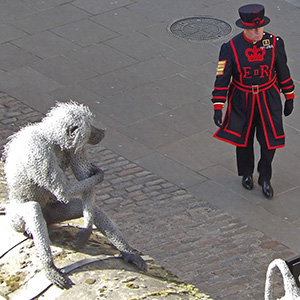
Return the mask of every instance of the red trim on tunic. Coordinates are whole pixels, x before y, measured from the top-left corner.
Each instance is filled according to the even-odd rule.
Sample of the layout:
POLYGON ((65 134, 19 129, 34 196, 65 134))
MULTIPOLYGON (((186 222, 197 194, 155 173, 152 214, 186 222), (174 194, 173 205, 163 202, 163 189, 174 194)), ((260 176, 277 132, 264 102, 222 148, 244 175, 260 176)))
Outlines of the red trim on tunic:
POLYGON ((243 76, 240 65, 238 58, 237 52, 233 43, 233 41, 231 38, 230 42, 235 58, 237 65, 240 76, 240 82, 242 82, 242 76, 243 76))
POLYGON ((287 83, 290 79, 291 81, 291 77, 290 77, 284 81, 278 83, 282 84, 280 85, 287 83))
POLYGON ((239 89, 246 92, 257 92, 257 93, 261 92, 270 88, 276 83, 276 79, 277 79, 276 75, 274 75, 273 79, 268 82, 264 83, 264 84, 252 86, 250 85, 246 85, 242 83, 237 81, 237 80, 233 78, 232 84, 239 89))
POLYGON ((224 128, 223 130, 229 133, 239 137, 240 139, 241 135, 241 134, 235 132, 228 129, 227 129, 230 122, 230 118, 231 106, 231 102, 233 97, 234 91, 233 89, 231 96, 228 100, 228 105, 226 113, 228 116, 227 120, 228 119, 227 123, 224 128))
POLYGON ((216 130, 218 131, 212 136, 222 141, 226 142, 235 146, 246 147, 245 145, 235 143, 229 140, 218 137, 217 134, 220 130, 221 129, 216 130))
POLYGON ((243 36, 246 41, 252 44, 256 43, 255 42, 247 37, 245 34, 245 32, 243 32, 243 36))
POLYGON ((273 51, 272 56, 272 60, 270 68, 270 71, 269 80, 271 80, 272 69, 273 69, 275 57, 275 50, 276 42, 276 38, 273 34, 273 44, 272 53, 273 51))
MULTIPOLYGON (((248 26, 259 26, 263 24, 264 23, 264 19, 260 20, 259 22, 253 23, 255 22, 250 23, 244 22, 242 19, 241 21, 243 25, 248 26)), ((259 18, 256 19, 258 20, 261 18, 257 19, 259 18)))
MULTIPOLYGON (((245 147, 248 145, 246 144, 239 144, 223 138, 217 136, 217 135, 220 130, 219 128, 216 133, 213 136, 213 137, 218 139, 224 142, 226 142, 235 146, 241 147, 245 147)), ((284 144, 276 146, 271 147, 269 148, 270 150, 274 149, 283 148, 285 146, 285 142, 284 144)))
POLYGON ((285 90, 290 89, 294 87, 294 85, 292 85, 285 87, 281 87, 282 90, 285 90))
MULTIPOLYGON (((263 117, 263 114, 260 102, 258 100, 258 106, 261 117, 261 119, 263 127, 265 138, 267 145, 268 149, 275 149, 280 147, 280 146, 279 146, 271 147, 270 144, 268 137, 265 121, 263 117)), ((283 147, 282 145, 281 148, 282 147, 283 147)))
POLYGON ((215 85, 214 89, 217 90, 227 90, 230 88, 228 87, 216 87, 215 85))
POLYGON ((226 96, 213 96, 213 99, 221 99, 226 101, 226 96))
POLYGON ((274 139, 280 139, 285 137, 285 134, 284 134, 280 136, 277 135, 273 121, 267 104, 265 92, 263 92, 263 99, 266 109, 268 117, 270 122, 274 137, 276 138, 274 139))

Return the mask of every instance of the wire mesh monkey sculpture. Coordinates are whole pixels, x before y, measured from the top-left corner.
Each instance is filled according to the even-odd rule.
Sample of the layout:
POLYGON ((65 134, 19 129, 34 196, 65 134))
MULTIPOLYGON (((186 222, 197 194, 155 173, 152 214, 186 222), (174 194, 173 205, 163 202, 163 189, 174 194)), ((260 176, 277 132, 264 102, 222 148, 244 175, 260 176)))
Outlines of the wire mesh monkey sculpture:
POLYGON ((121 253, 125 261, 134 263, 142 270, 147 269, 147 263, 128 244, 110 219, 95 203, 95 186, 103 180, 103 171, 88 161, 85 150, 86 144, 97 145, 104 137, 104 131, 92 126, 93 118, 92 114, 86 106, 71 101, 67 103, 59 103, 48 112, 41 122, 26 126, 10 137, 10 141, 4 147, 4 169, 9 192, 10 205, 7 210, 7 214, 14 229, 32 236, 39 256, 48 279, 61 288, 69 288, 72 283, 68 277, 55 267, 50 247, 47 225, 84 216, 84 227, 78 234, 77 248, 82 247, 87 240, 91 233, 93 223, 104 234, 121 253), (78 181, 71 183, 67 178, 65 171, 69 166, 78 181), (79 194, 82 198, 70 198, 79 194))

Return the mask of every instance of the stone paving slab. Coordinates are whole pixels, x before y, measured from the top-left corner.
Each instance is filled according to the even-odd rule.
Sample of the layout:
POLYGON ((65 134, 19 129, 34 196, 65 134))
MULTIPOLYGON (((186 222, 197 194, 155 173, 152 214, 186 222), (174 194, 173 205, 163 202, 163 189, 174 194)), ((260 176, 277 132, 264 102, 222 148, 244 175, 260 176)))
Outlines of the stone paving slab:
POLYGON ((44 10, 34 12, 32 11, 34 6, 29 6, 31 9, 31 13, 25 14, 18 18, 8 21, 8 23, 19 28, 28 33, 31 34, 50 29, 72 22, 77 21, 85 17, 91 16, 89 13, 67 3, 60 5, 44 10))
POLYGON ((87 46, 101 42, 119 36, 117 33, 107 28, 89 20, 84 19, 79 21, 57 27, 51 30, 54 33, 80 46, 87 46))
POLYGON ((41 61, 31 65, 32 68, 46 76, 64 85, 73 84, 79 81, 87 79, 97 75, 97 73, 90 69, 82 66, 79 62, 73 61, 69 58, 62 55, 58 55, 60 56, 55 56, 50 58, 46 60, 41 61))

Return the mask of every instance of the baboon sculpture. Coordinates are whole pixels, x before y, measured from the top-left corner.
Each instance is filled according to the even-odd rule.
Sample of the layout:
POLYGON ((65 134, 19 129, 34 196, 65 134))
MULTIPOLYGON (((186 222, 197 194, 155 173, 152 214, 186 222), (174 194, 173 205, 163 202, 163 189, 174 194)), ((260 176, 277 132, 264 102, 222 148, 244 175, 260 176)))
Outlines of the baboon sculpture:
POLYGON ((142 270, 147 270, 147 264, 143 259, 126 241, 110 219, 95 203, 95 186, 103 180, 103 171, 88 161, 85 148, 86 144, 97 145, 104 137, 104 131, 93 126, 93 115, 87 106, 72 101, 65 103, 57 103, 39 123, 29 124, 11 136, 9 142, 5 145, 3 154, 5 175, 9 192, 9 205, 6 211, 12 226, 16 231, 32 236, 38 254, 48 279, 61 288, 69 288, 72 284, 71 280, 55 266, 51 252, 47 225, 81 217, 84 217, 84 228, 78 234, 77 248, 82 247, 90 235, 93 223, 121 253, 124 261, 134 263, 142 270), (72 182, 68 179, 65 171, 69 166, 78 181, 72 182), (76 198, 72 196, 81 196, 76 198))

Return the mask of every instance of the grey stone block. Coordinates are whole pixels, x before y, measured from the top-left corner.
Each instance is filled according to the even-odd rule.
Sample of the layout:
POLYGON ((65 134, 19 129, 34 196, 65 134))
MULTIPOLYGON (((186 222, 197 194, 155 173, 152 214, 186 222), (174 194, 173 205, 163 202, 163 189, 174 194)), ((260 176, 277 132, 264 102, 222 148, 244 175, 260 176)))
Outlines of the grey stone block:
POLYGON ((70 23, 53 29, 51 31, 66 39, 83 47, 98 43, 119 36, 119 34, 109 29, 87 19, 84 19, 79 21, 70 23))
MULTIPOLYGON (((101 144, 108 147, 112 150, 120 155, 125 154, 126 158, 132 161, 139 159, 153 152, 150 148, 134 139, 118 131, 118 129, 112 129, 112 126, 108 126, 110 127, 107 129, 105 138, 101 144)), ((105 123, 105 126, 110 124, 105 123)), ((105 118, 104 121, 105 122, 105 118)))
POLYGON ((117 1, 105 0, 101 0, 100 2, 97 0, 78 0, 73 2, 73 6, 74 5, 80 8, 93 14, 99 14, 108 11, 110 11, 116 8, 126 6, 132 3, 132 1, 128 0, 117 1))
POLYGON ((191 136, 200 132, 204 131, 208 128, 208 124, 212 123, 212 114, 211 109, 209 105, 205 105, 197 101, 185 104, 179 107, 169 110, 154 117, 156 121, 165 125, 187 136, 191 136))
POLYGON ((212 133, 204 131, 197 134, 187 137, 172 144, 167 145, 159 150, 159 152, 167 155, 173 159, 181 164, 210 178, 212 177, 207 173, 209 169, 217 164, 221 161, 226 161, 231 158, 234 154, 234 152, 231 145, 223 143, 213 138, 212 133))
POLYGON ((4 70, 5 71, 9 71, 24 66, 29 65, 32 63, 40 61, 40 58, 39 58, 24 50, 9 43, 4 44, 0 45, 0 69, 4 70))
POLYGON ((21 85, 23 81, 7 72, 5 72, 1 70, 0 73, 0 90, 6 92, 9 90, 21 85))
POLYGON ((166 179, 172 182, 181 187, 185 188, 199 184, 206 181, 206 178, 181 165, 169 158, 163 155, 156 153, 152 153, 140 159, 136 160, 136 163, 166 179))
POLYGON ((149 81, 153 81, 176 74, 186 69, 185 67, 171 60, 165 58, 161 56, 159 56, 133 65, 126 68, 127 69, 132 72, 139 76, 141 76, 148 79, 149 81))
POLYGON ((29 87, 38 92, 45 92, 47 93, 62 87, 62 85, 50 78, 29 67, 21 67, 10 72, 12 75, 19 79, 21 83, 20 85, 29 87))
POLYGON ((79 84, 87 88, 104 97, 109 97, 131 89, 135 88, 148 82, 147 79, 142 77, 135 73, 129 72, 131 71, 124 69, 119 69, 105 74, 94 77, 85 81, 80 82, 79 84))
POLYGON ((139 29, 139 31, 146 35, 146 36, 163 43, 174 49, 179 49, 179 48, 187 46, 189 42, 183 39, 177 37, 170 33, 169 28, 169 27, 173 22, 174 21, 170 21, 168 22, 162 22, 156 23, 150 26, 148 26, 144 28, 139 29))
POLYGON ((22 37, 26 36, 26 33, 8 24, 2 23, 0 26, 0 44, 14 40, 22 37))
POLYGON ((191 43, 185 47, 180 48, 172 52, 167 53, 166 56, 170 59, 189 68, 192 68, 196 66, 200 66, 212 61, 218 61, 219 47, 212 47, 208 43, 202 42, 204 43, 191 43))
POLYGON ((139 121, 133 124, 120 128, 120 130, 122 133, 127 135, 145 145, 152 149, 157 149, 167 144, 171 144, 175 142, 184 138, 184 136, 171 128, 157 122, 152 119, 148 118, 147 119, 139 121))
POLYGON ((121 7, 113 10, 102 13, 96 16, 90 18, 92 21, 102 25, 111 30, 120 34, 125 35, 131 32, 135 31, 139 31, 143 28, 152 24, 154 22, 148 18, 135 12, 130 10, 126 7, 121 7))
POLYGON ((89 106, 90 106, 91 109, 98 106, 98 104, 105 100, 100 95, 77 84, 70 84, 72 85, 62 86, 48 93, 56 99, 62 101, 69 101, 70 99, 80 103, 84 103, 89 106))
POLYGON ((25 86, 23 85, 14 89, 8 90, 8 93, 12 96, 16 98, 25 103, 36 110, 45 114, 50 108, 54 106, 56 102, 55 99, 48 94, 38 91, 37 91, 31 86, 25 86))
POLYGON ((64 4, 59 6, 58 6, 44 10, 33 13, 29 14, 25 15, 10 22, 10 23, 18 28, 23 30, 29 33, 34 33, 46 30, 72 22, 86 18, 90 17, 90 14, 72 5, 68 4, 64 4))
POLYGON ((128 35, 115 38, 105 42, 108 45, 115 49, 119 50, 119 51, 128 55, 140 61, 146 60, 157 56, 165 54, 173 49, 164 44, 145 36, 139 32, 135 32, 128 35))
POLYGON ((201 11, 201 9, 205 8, 205 5, 200 1, 187 0, 183 1, 177 0, 168 0, 164 1, 156 0, 150 1, 141 1, 135 4, 128 6, 129 9, 148 17, 158 22, 169 21, 173 19, 177 19, 186 16, 192 12, 190 11, 201 11))
MULTIPOLYGON (((277 149, 272 168, 273 172, 272 179, 272 184, 274 189, 275 195, 279 195, 299 186, 300 184, 299 176, 298 176, 300 168, 300 163, 299 156, 295 155, 288 151, 288 148, 277 149)), ((298 141, 297 136, 294 141, 298 141)))
POLYGON ((75 61, 95 71, 100 74, 104 74, 120 68, 122 68, 136 63, 138 61, 106 45, 102 44, 97 44, 93 45, 66 54, 66 56, 75 61))
POLYGON ((200 86, 181 76, 177 75, 173 75, 164 78, 142 86, 136 89, 140 94, 150 98, 154 101, 163 106, 169 108, 175 108, 180 107, 187 104, 192 103, 198 100, 201 88, 200 86))
POLYGON ((274 215, 278 217, 283 220, 285 220, 290 223, 292 223, 296 221, 299 221, 300 211, 299 201, 300 189, 300 183, 298 188, 294 188, 279 195, 276 195, 276 201, 264 201, 261 205, 265 209, 274 215), (293 207, 293 209, 290 208, 293 207))
MULTIPOLYGON (((212 91, 214 87, 214 83, 216 76, 217 64, 218 60, 218 56, 216 56, 215 61, 216 62, 210 62, 206 64, 199 66, 194 67, 184 71, 184 72, 180 73, 183 77, 187 78, 192 81, 211 91, 212 91)), ((209 103, 211 99, 208 99, 208 104, 212 104, 213 103, 209 103)), ((202 92, 200 91, 199 95, 202 92)))
POLYGON ((128 125, 150 117, 159 113, 165 111, 165 108, 158 104, 150 98, 141 96, 143 95, 136 94, 134 90, 132 91, 125 92, 119 95, 114 96, 99 104, 99 111, 111 118, 124 125, 128 125))
POLYGON ((53 0, 49 1, 39 0, 24 0, 25 3, 29 4, 33 7, 43 10, 44 9, 50 8, 61 5, 65 3, 69 3, 71 1, 69 0, 53 0))
POLYGON ((95 72, 78 63, 71 60, 66 57, 62 56, 57 56, 39 62, 31 65, 32 68, 43 74, 64 85, 73 84, 79 81, 87 79, 97 75, 95 72))
POLYGON ((48 31, 44 31, 13 41, 13 44, 28 52, 32 53, 41 58, 46 58, 56 56, 64 53, 70 51, 74 50, 79 47, 75 44, 65 39, 64 39, 53 33, 48 31))
POLYGON ((27 4, 23 1, 19 0, 12 0, 10 1, 1 1, 0 4, 0 16, 1 22, 8 21, 12 21, 12 22, 16 19, 20 18, 24 16, 32 13, 38 10, 36 7, 27 4))

